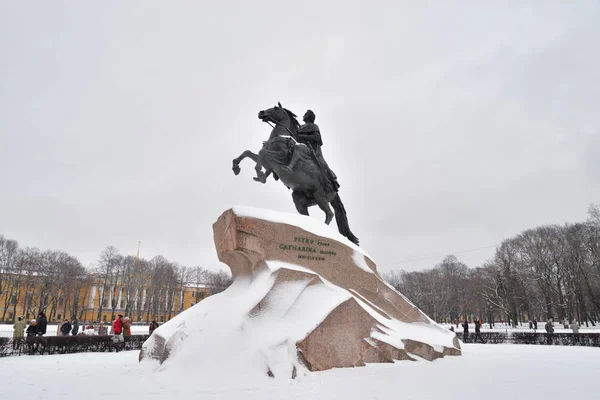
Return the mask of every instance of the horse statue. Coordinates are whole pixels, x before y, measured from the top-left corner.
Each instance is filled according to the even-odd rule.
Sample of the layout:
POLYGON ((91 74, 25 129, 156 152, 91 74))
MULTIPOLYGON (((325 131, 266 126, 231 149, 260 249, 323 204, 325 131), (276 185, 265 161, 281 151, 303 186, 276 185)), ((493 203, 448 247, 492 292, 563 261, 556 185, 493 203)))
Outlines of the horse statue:
POLYGON ((265 122, 275 123, 269 138, 263 145, 263 148, 256 154, 248 150, 244 151, 241 155, 233 160, 233 171, 237 176, 241 170, 239 164, 244 158, 249 158, 256 162, 255 168, 257 176, 255 180, 265 183, 267 177, 272 174, 275 180, 281 180, 292 192, 292 197, 297 211, 303 215, 309 215, 308 207, 318 205, 325 214, 325 223, 329 224, 334 216, 340 233, 358 246, 359 240, 350 230, 345 209, 337 190, 336 186, 331 184, 327 175, 311 147, 296 141, 296 136, 299 125, 295 115, 290 111, 284 108, 279 103, 275 107, 258 112, 258 118, 265 122), (330 202, 336 214, 329 207, 330 202))

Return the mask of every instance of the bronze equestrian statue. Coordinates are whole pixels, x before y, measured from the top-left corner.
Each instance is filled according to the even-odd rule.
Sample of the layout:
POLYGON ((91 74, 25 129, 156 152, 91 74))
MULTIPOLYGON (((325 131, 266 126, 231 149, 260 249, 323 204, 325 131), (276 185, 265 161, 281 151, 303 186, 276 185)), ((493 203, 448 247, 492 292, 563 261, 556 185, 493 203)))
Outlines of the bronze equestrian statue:
POLYGON ((308 215, 308 207, 318 205, 324 212, 326 216, 325 223, 329 224, 334 216, 340 233, 358 246, 359 240, 350 230, 345 209, 338 193, 339 184, 336 176, 326 163, 321 152, 322 140, 318 126, 314 123, 315 119, 314 113, 308 109, 303 118, 305 124, 300 126, 294 113, 282 107, 280 103, 276 107, 258 112, 258 118, 265 122, 275 124, 269 137, 258 154, 247 150, 233 160, 233 171, 237 176, 240 172, 240 162, 246 157, 250 158, 256 162, 255 170, 257 175, 254 179, 262 183, 272 174, 275 180, 281 179, 285 186, 292 190, 292 197, 297 210, 301 215, 308 215), (335 214, 329 206, 330 202, 335 214))

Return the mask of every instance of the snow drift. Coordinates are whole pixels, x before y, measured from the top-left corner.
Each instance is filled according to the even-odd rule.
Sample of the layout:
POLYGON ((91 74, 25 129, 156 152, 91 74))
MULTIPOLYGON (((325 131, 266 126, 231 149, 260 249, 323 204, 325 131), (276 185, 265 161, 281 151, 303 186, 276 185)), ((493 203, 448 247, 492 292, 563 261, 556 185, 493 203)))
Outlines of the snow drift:
POLYGON ((209 363, 215 371, 224 369, 239 376, 267 375, 277 377, 295 377, 297 373, 339 367, 363 366, 367 363, 422 359, 431 360, 448 355, 460 355, 460 345, 454 334, 433 322, 407 299, 384 281, 378 274, 374 263, 366 253, 331 228, 309 217, 243 207, 236 207, 225 212, 213 226, 215 243, 219 259, 231 268, 234 282, 225 292, 208 298, 162 325, 145 343, 139 359, 158 359, 164 368, 189 368, 195 364, 209 363))

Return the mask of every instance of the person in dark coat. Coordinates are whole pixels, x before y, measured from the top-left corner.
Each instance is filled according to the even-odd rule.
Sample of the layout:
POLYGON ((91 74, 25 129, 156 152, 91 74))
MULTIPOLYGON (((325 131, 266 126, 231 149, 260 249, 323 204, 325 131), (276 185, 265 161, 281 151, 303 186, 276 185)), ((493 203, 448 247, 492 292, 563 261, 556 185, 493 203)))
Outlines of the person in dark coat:
POLYGON ((475 323, 475 334, 474 343, 476 343, 478 339, 482 342, 480 343, 485 343, 482 338, 480 330, 481 329, 481 325, 480 321, 476 320, 475 323))
POLYGON ((548 345, 552 344, 552 337, 554 332, 553 323, 552 319, 549 319, 547 323, 545 324, 546 336, 547 343, 548 345))
POLYGON ((44 313, 40 312, 37 319, 36 323, 37 327, 37 334, 38 336, 42 336, 46 334, 47 323, 47 319, 44 313))
POLYGON ((463 332, 463 340, 466 344, 468 342, 469 330, 469 325, 467 320, 464 320, 463 324, 462 322, 463 332))
POLYGON ((72 327, 69 321, 67 320, 65 320, 60 329, 62 336, 69 336, 70 330, 71 332, 72 327))
POLYGON ((537 330, 537 321, 535 317, 533 320, 533 329, 536 330, 537 330))
POLYGON ((79 324, 77 320, 78 319, 73 318, 72 321, 72 329, 71 334, 74 336, 78 334, 79 332, 79 324))
POLYGON ((27 327, 26 332, 27 337, 36 336, 38 332, 38 328, 36 320, 31 320, 30 325, 27 327))
POLYGON ((150 324, 149 329, 149 334, 151 335, 156 328, 158 328, 158 323, 156 321, 152 321, 150 324))

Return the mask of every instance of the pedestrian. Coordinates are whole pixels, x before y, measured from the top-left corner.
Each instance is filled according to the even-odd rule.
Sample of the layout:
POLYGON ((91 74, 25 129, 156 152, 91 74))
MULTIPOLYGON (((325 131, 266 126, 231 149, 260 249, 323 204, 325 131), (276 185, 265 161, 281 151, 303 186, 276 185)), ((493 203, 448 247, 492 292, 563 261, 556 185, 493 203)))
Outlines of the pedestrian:
POLYGON ((531 318, 529 321, 529 329, 533 329, 533 324, 531 318))
POLYGON ((39 327, 36 320, 32 318, 29 325, 26 330, 26 334, 27 338, 26 342, 28 349, 28 353, 32 356, 36 350, 37 352, 38 346, 38 342, 35 341, 35 337, 38 335, 42 336, 39 332, 39 327))
POLYGON ((37 322, 34 318, 30 321, 30 325, 27 327, 26 332, 27 337, 29 337, 36 336, 38 333, 38 329, 37 322))
POLYGON ((112 330, 113 335, 119 335, 122 333, 123 325, 123 315, 120 315, 120 313, 113 323, 112 326, 113 332, 112 330))
POLYGON ((120 342, 121 344, 124 340, 124 339, 122 335, 123 327, 123 315, 118 314, 118 316, 112 324, 113 342, 114 343, 116 352, 118 352, 120 348, 120 342))
POLYGON ((59 322, 57 326, 57 334, 55 335, 59 336, 63 336, 62 331, 62 326, 64 325, 64 321, 60 322, 59 322))
POLYGON ((469 330, 469 325, 467 320, 465 319, 463 323, 462 322, 463 332, 463 342, 467 343, 468 342, 469 330))
POLYGON ((62 325, 61 324, 60 332, 62 335, 63 336, 69 336, 70 332, 72 328, 71 324, 70 324, 69 320, 65 319, 62 325))
POLYGON ((122 326, 123 331, 123 335, 125 339, 128 339, 131 335, 131 325, 129 317, 124 317, 123 322, 123 328, 122 326))
POLYGON ((537 320, 535 317, 533 320, 533 329, 536 330, 537 330, 537 320))
POLYGON ((37 325, 36 331, 38 336, 42 336, 46 334, 47 324, 47 319, 44 313, 39 311, 38 316, 36 323, 36 327, 37 325))
POLYGON ((547 343, 548 345, 552 344, 552 335, 554 332, 553 324, 552 319, 549 319, 545 325, 546 335, 547 343))
POLYGON ((17 322, 16 320, 13 326, 13 350, 15 350, 19 349, 24 338, 24 332, 27 326, 26 327, 26 322, 24 318, 24 316, 19 316, 17 322))
POLYGON ((579 329, 580 327, 576 319, 573 319, 573 321, 570 326, 573 332, 575 342, 578 343, 579 343, 579 329))
POLYGON ((480 330, 481 326, 481 324, 477 319, 475 322, 475 333, 474 344, 475 342, 476 344, 478 337, 481 342, 481 343, 485 343, 482 338, 480 330))
POLYGON ((149 334, 151 335, 155 329, 159 326, 157 322, 153 320, 150 324, 149 329, 149 334))
POLYGON ((72 318, 72 332, 71 332, 73 336, 76 336, 78 334, 79 330, 79 324, 76 318, 72 318))

